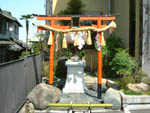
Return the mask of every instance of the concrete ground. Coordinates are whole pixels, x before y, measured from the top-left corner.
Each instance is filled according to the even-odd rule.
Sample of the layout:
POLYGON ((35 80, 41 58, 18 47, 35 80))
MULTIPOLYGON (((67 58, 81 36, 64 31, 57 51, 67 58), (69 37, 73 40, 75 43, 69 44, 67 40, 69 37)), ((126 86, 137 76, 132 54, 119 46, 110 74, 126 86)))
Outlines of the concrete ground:
MULTIPOLYGON (((113 110, 115 111, 101 110, 97 111, 99 110, 93 110, 91 113, 150 113, 150 110, 142 110, 128 111, 124 112, 126 111, 117 111, 113 110)), ((35 113, 90 113, 90 112, 87 111, 83 112, 75 111, 77 112, 67 111, 35 111, 35 113)))
POLYGON ((104 112, 107 113, 150 113, 150 111, 148 110, 138 110, 134 111, 130 111, 128 112, 120 111, 114 111, 104 112))
POLYGON ((138 111, 131 111, 131 113, 150 113, 150 110, 140 110, 138 111))
MULTIPOLYGON (((106 113, 150 113, 150 110, 136 110, 127 112, 121 111, 115 111, 103 112, 106 113)), ((96 112, 95 111, 95 113, 96 113, 96 112)), ((98 112, 97 111, 97 113, 98 113, 98 112)))

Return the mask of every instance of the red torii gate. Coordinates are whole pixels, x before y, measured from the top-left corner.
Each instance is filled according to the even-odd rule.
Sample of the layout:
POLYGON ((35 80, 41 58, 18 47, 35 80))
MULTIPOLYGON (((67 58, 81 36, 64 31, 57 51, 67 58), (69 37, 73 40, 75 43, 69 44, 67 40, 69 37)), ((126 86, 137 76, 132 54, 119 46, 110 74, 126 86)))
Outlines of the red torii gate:
MULTIPOLYGON (((70 16, 37 16, 37 20, 46 20, 50 21, 51 25, 46 25, 57 29, 67 30, 65 29, 69 29, 72 27, 70 26, 65 26, 55 25, 55 20, 72 20, 72 17, 70 16)), ((106 25, 104 25, 103 26, 102 21, 112 21, 116 19, 116 17, 114 16, 109 17, 103 16, 82 16, 78 19, 83 20, 88 20, 93 21, 91 20, 97 21, 97 25, 93 25, 91 26, 99 29, 106 27, 106 25)), ((49 60, 49 84, 53 85, 53 78, 54 62, 54 32, 52 32, 52 45, 50 45, 49 60)), ((99 51, 97 51, 98 61, 98 92, 97 90, 98 94, 98 98, 101 98, 102 81, 102 49, 99 51)), ((100 31, 99 34, 99 40, 101 44, 101 40, 102 36, 100 31)), ((47 30, 41 27, 38 27, 38 30, 47 30)), ((88 26, 80 26, 80 28, 86 27, 90 27, 88 26)))

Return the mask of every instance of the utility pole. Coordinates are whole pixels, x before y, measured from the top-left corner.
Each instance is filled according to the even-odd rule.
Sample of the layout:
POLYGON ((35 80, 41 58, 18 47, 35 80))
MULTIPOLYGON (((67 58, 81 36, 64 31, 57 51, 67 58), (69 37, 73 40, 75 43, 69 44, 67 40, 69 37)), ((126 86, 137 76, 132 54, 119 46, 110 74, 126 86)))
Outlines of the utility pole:
POLYGON ((112 15, 111 14, 111 0, 108 0, 108 16, 112 15))
MULTIPOLYGON (((52 1, 54 0, 46 0, 45 5, 45 15, 50 16, 52 16, 52 1)), ((47 31, 45 32, 45 36, 46 38, 45 43, 47 43, 49 34, 49 31, 47 31)), ((48 22, 46 19, 46 23, 47 25, 51 24, 49 20, 48 22)))
POLYGON ((45 9, 46 7, 45 12, 45 14, 49 16, 53 15, 52 14, 52 0, 46 0, 45 9))

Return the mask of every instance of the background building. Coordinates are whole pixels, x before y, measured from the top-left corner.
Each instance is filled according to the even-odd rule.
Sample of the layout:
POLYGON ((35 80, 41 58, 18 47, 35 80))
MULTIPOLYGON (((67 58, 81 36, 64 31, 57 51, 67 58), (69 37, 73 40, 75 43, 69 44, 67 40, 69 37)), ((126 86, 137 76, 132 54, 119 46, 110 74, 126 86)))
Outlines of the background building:
POLYGON ((0 63, 1 63, 13 60, 18 59, 21 54, 21 53, 26 47, 26 46, 23 42, 19 41, 19 27, 21 27, 22 26, 16 18, 12 16, 11 12, 10 12, 0 9, 0 63))
MULTIPOLYGON (((150 6, 150 1, 148 0, 82 0, 85 5, 85 7, 83 11, 86 14, 92 14, 109 15, 109 13, 118 15, 116 21, 117 25, 117 29, 115 31, 117 35, 121 38, 125 45, 125 47, 129 49, 129 51, 130 55, 134 57, 138 60, 141 65, 143 70, 148 74, 150 74, 150 49, 150 41, 149 34, 150 30, 149 28, 150 18, 149 20, 150 14, 150 10, 149 12, 150 6)), ((52 3, 48 5, 52 5, 52 15, 56 15, 61 11, 65 9, 69 0, 52 0, 52 3)))

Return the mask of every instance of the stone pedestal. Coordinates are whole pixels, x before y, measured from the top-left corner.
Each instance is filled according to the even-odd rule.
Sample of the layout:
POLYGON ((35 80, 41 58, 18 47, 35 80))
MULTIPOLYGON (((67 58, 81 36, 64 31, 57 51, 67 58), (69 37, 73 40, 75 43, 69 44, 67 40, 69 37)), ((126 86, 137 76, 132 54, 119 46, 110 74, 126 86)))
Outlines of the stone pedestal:
POLYGON ((84 87, 85 89, 84 82, 84 68, 86 65, 86 63, 84 62, 74 62, 66 61, 67 71, 67 77, 66 81, 65 86, 63 89, 63 93, 84 93, 84 87))

